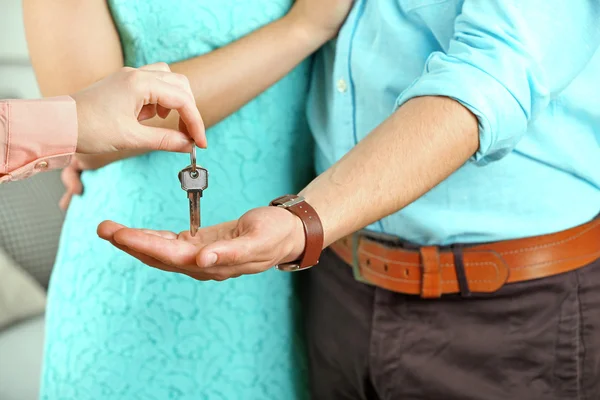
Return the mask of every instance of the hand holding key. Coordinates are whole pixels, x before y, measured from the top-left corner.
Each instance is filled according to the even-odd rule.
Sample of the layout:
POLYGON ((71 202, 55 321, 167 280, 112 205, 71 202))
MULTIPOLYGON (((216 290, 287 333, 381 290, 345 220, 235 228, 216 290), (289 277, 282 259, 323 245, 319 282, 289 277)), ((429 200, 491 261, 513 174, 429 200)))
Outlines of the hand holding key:
POLYGON ((124 68, 84 90, 72 95, 77 104, 77 114, 79 122, 79 132, 77 146, 77 153, 91 154, 112 153, 117 151, 137 149, 146 150, 159 150, 187 152, 193 142, 204 149, 207 145, 204 125, 196 104, 189 82, 185 76, 170 72, 169 66, 163 62, 138 68, 124 68), (179 130, 147 126, 140 122, 158 115, 162 118, 166 118, 172 110, 176 110, 180 117, 179 130))
POLYGON ((180 181, 182 189, 187 192, 189 202, 190 220, 190 232, 191 236, 195 236, 201 225, 200 202, 203 192, 208 186, 208 172, 207 170, 196 165, 196 146, 193 146, 191 154, 191 164, 179 172, 178 177, 180 181))

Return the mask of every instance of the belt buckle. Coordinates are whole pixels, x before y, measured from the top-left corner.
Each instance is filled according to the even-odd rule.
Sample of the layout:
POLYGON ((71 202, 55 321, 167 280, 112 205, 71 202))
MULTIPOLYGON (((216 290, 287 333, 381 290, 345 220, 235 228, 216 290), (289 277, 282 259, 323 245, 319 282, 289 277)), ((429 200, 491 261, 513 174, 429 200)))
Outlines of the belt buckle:
POLYGON ((360 268, 358 256, 358 250, 360 238, 359 235, 360 231, 352 234, 352 267, 354 278, 358 282, 371 285, 371 283, 364 278, 361 273, 360 268))

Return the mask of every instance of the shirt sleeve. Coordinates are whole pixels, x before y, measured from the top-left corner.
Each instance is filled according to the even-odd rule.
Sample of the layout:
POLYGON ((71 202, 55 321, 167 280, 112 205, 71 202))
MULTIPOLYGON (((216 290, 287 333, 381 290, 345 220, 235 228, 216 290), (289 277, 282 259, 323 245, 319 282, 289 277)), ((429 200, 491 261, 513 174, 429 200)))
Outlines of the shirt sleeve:
POLYGON ((453 36, 446 52, 435 52, 428 57, 423 74, 397 98, 396 107, 400 106, 410 99, 419 96, 445 96, 457 100, 477 116, 479 123, 479 149, 472 159, 480 166, 501 158, 510 152, 527 131, 528 125, 583 70, 594 55, 600 44, 600 0, 565 1, 561 0, 465 0, 461 13, 455 20, 453 36))
POLYGON ((72 98, 67 96, 37 100, 12 100, 0 101, 0 183, 23 179, 43 171, 65 167, 70 161, 76 149, 78 132, 76 104, 72 98))

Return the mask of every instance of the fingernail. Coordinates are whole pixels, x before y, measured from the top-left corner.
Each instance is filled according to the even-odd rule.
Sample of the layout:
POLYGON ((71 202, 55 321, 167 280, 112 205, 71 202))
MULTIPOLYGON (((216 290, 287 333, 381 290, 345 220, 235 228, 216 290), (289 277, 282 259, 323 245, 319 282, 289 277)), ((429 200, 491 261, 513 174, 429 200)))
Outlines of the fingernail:
POLYGON ((217 255, 214 253, 210 253, 205 257, 206 263, 205 267, 209 267, 213 265, 217 262, 217 255))

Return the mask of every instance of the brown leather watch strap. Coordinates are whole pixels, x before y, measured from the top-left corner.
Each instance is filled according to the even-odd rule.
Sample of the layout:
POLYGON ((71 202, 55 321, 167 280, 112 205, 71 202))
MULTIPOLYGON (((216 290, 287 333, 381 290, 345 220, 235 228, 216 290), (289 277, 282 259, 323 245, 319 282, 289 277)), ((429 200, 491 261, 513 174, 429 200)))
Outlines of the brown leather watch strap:
POLYGON ((310 268, 318 263, 323 247, 324 235, 321 221, 317 213, 312 206, 307 203, 303 197, 295 195, 286 195, 271 201, 270 205, 284 208, 299 217, 303 224, 306 238, 305 250, 298 261, 291 263, 278 265, 278 269, 288 271, 296 271, 310 268))

